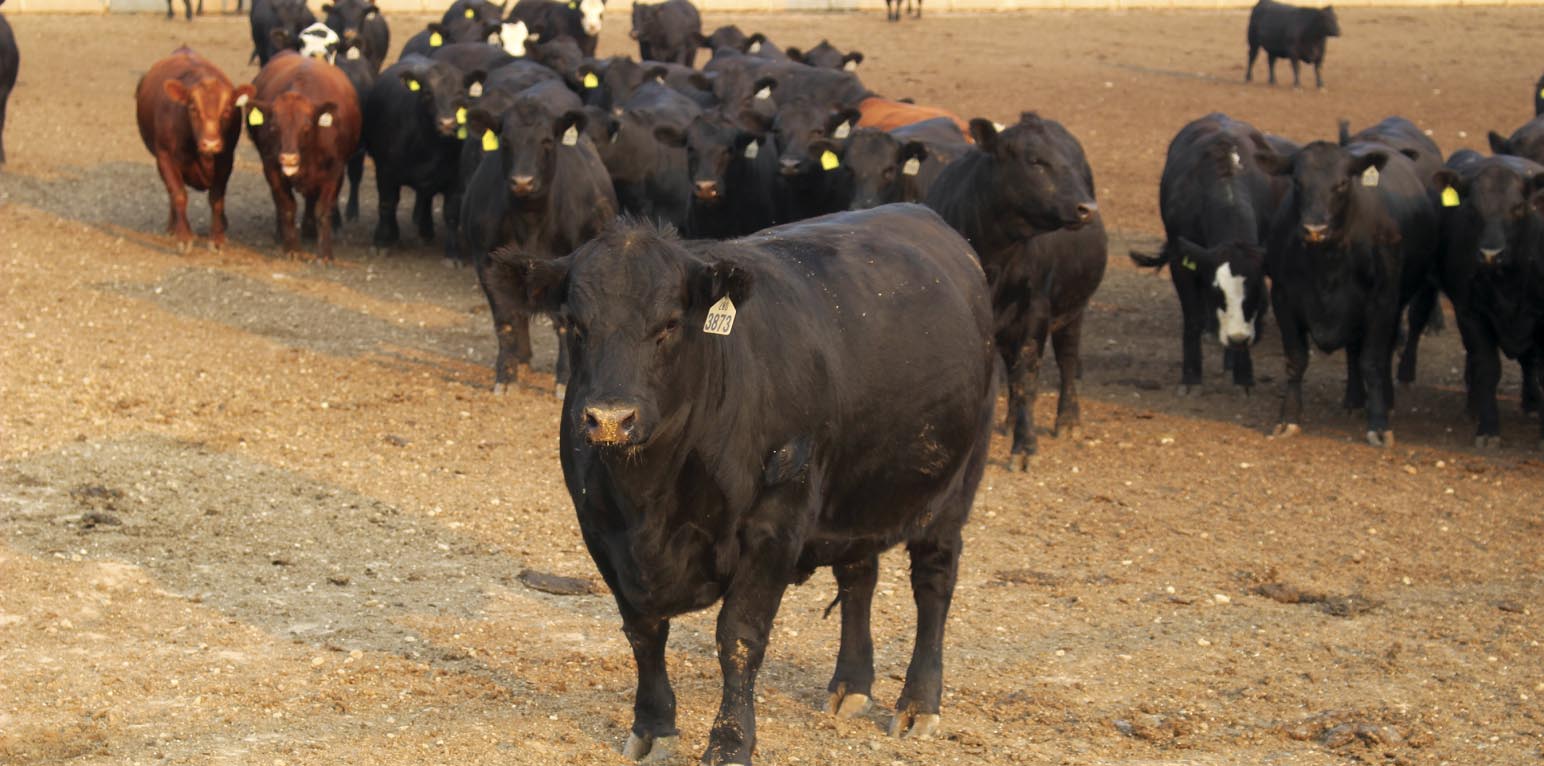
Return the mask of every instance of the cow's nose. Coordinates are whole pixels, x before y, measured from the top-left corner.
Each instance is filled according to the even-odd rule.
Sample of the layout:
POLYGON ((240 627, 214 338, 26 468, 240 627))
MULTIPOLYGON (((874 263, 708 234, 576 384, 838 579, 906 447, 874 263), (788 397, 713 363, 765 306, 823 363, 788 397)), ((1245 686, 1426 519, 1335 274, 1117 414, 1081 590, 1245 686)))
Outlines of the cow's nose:
POLYGON ((281 153, 279 156, 279 161, 282 173, 286 176, 294 176, 299 172, 300 164, 300 157, 298 153, 281 153))
POLYGON ((223 139, 207 139, 200 142, 200 150, 206 154, 219 154, 223 148, 223 139))
POLYGON ((1091 222, 1098 209, 1098 205, 1092 201, 1078 204, 1076 210, 1079 222, 1086 223, 1091 222))
POLYGON ((448 135, 454 133, 456 129, 457 124, 454 117, 441 117, 438 122, 440 133, 448 135))
POLYGON ((707 200, 717 199, 719 193, 717 181, 697 181, 695 184, 695 193, 700 199, 707 200))
POLYGON ((1328 228, 1327 224, 1303 224, 1304 233, 1305 239, 1310 242, 1319 242, 1324 239, 1328 228))
POLYGON ((1236 348, 1247 346, 1252 339, 1252 335, 1248 333, 1231 333, 1227 335, 1227 345, 1236 348))
POLYGON ((781 158, 779 162, 779 170, 782 175, 793 175, 797 174, 801 163, 798 159, 786 158, 781 158))
POLYGON ((584 422, 586 437, 590 443, 601 445, 616 445, 625 444, 631 441, 637 421, 637 408, 624 405, 605 405, 585 408, 584 413, 584 422))
POLYGON ((1487 264, 1492 263, 1502 254, 1503 250, 1502 248, 1481 248, 1480 252, 1482 256, 1487 264))
POLYGON ((514 191, 521 194, 530 192, 534 189, 535 183, 534 177, 529 175, 519 175, 511 177, 511 186, 514 191))
POLYGON ((353 29, 345 29, 343 36, 345 40, 350 40, 354 39, 357 35, 357 30, 353 29))

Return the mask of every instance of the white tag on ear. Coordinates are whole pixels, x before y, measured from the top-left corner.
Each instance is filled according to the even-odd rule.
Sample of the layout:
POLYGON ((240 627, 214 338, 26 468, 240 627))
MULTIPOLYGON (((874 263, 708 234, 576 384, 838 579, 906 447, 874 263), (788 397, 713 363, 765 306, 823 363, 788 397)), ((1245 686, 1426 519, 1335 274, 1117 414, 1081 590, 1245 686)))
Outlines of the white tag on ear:
POLYGON ((325 128, 333 126, 333 115, 329 112, 325 112, 317 119, 317 126, 325 128))
POLYGON ((758 142, 753 140, 753 141, 747 144, 744 150, 743 156, 747 159, 756 159, 759 153, 759 146, 758 142))
POLYGON ((764 87, 755 93, 755 99, 760 100, 765 100, 771 97, 771 87, 764 87))
POLYGON ((565 132, 562 137, 562 144, 565 146, 576 146, 579 137, 579 133, 576 126, 570 126, 565 132))
POLYGON ((920 161, 915 157, 911 157, 903 164, 902 171, 905 176, 916 176, 920 169, 920 161))
POLYGON ((1234 169, 1238 170, 1243 168, 1241 157, 1237 150, 1232 150, 1230 153, 1230 160, 1234 169))
POLYGON ((235 101, 235 106, 239 108, 245 107, 248 104, 249 96, 245 94, 241 94, 235 101))
POLYGON ((484 85, 480 82, 473 82, 468 89, 468 95, 472 98, 480 98, 484 92, 484 85))
POLYGON ((737 310, 727 294, 710 308, 703 329, 706 333, 726 336, 731 333, 737 310))
POLYGON ((846 139, 850 134, 850 126, 847 121, 843 121, 836 128, 832 136, 837 139, 846 139))
POLYGON ((857 60, 853 59, 844 63, 843 68, 845 71, 852 72, 856 71, 859 65, 857 60))
POLYGON ((362 55, 360 49, 357 47, 350 47, 345 54, 345 58, 348 60, 359 60, 362 55))
POLYGON ((1364 187, 1377 187, 1379 184, 1379 172, 1375 166, 1369 166, 1364 172, 1361 177, 1361 182, 1364 187))
POLYGON ((759 41, 754 42, 748 47, 747 52, 752 54, 756 54, 760 52, 762 48, 762 43, 759 41))

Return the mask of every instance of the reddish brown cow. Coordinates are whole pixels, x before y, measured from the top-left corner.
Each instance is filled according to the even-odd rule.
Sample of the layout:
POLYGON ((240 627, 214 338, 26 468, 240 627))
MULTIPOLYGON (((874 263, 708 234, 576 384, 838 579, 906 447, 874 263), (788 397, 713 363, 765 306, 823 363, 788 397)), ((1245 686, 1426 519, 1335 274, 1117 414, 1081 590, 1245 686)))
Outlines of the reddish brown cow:
POLYGON ((278 235, 289 258, 302 258, 297 235, 295 191, 300 193, 306 202, 300 233, 318 238, 318 255, 325 261, 332 261, 332 232, 338 226, 337 199, 347 163, 359 144, 361 115, 353 85, 340 69, 324 61, 285 51, 273 57, 254 81, 256 92, 247 107, 247 129, 260 155, 276 207, 278 235))
POLYGON ((240 131, 240 105, 254 93, 251 84, 234 87, 223 71, 185 46, 154 64, 139 82, 136 93, 138 126, 146 148, 155 156, 158 169, 170 197, 168 232, 176 238, 180 251, 190 251, 194 237, 187 218, 188 188, 208 192, 211 211, 210 244, 216 250, 224 244, 226 224, 224 199, 240 131))
POLYGON ((870 97, 859 102, 858 107, 861 117, 856 126, 888 130, 913 124, 938 117, 947 117, 954 121, 964 136, 971 136, 969 124, 960 117, 946 110, 876 97, 870 97))

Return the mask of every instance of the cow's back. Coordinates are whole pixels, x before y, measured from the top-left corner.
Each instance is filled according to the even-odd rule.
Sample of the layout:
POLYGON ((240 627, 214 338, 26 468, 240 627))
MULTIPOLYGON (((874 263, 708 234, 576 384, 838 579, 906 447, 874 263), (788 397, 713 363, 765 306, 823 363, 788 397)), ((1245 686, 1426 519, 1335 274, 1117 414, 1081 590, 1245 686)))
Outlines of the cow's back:
POLYGON ((1252 126, 1220 114, 1212 114, 1187 124, 1170 143, 1160 184, 1160 212, 1169 240, 1182 237, 1207 247, 1234 241, 1256 244, 1263 241, 1267 233, 1275 199, 1272 179, 1259 167, 1255 157, 1257 138, 1264 140, 1252 126))

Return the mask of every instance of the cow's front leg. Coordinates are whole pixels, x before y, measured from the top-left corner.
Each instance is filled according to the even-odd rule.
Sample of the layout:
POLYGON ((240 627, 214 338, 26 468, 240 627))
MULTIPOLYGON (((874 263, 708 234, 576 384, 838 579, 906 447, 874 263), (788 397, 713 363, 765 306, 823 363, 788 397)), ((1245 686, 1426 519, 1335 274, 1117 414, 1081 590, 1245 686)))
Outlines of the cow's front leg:
POLYGON ((878 576, 878 557, 871 556, 856 562, 834 566, 833 571, 838 584, 841 609, 841 638, 835 671, 828 685, 827 712, 842 718, 851 718, 862 714, 870 708, 874 675, 872 637, 870 623, 872 599, 878 576))
POLYGON ((702 761, 705 766, 750 765, 755 746, 755 680, 764 657, 772 625, 785 589, 788 570, 795 557, 752 551, 743 554, 719 614, 716 633, 718 656, 723 679, 722 698, 702 761))
POLYGON ((1393 348, 1397 336, 1398 311, 1385 312, 1385 316, 1392 315, 1392 319, 1372 319, 1367 324, 1367 340, 1362 352, 1359 366, 1366 393, 1367 423, 1366 439, 1371 446, 1394 447, 1394 437, 1389 420, 1394 403, 1392 366, 1393 348))
POLYGON ((623 755, 635 761, 658 762, 669 760, 678 738, 676 723, 676 700, 669 680, 665 655, 670 626, 668 619, 645 617, 625 611, 623 630, 631 646, 637 671, 633 726, 623 749, 623 755))
POLYGON ((1278 317, 1278 326, 1282 339, 1286 378, 1283 399, 1278 424, 1271 436, 1290 437, 1301 431, 1302 401, 1302 382, 1309 363, 1309 354, 1306 332, 1292 308, 1290 300, 1280 288, 1272 287, 1272 303, 1278 317))

